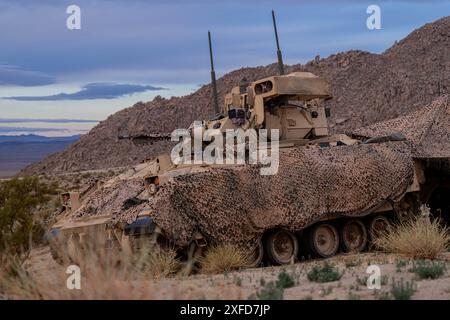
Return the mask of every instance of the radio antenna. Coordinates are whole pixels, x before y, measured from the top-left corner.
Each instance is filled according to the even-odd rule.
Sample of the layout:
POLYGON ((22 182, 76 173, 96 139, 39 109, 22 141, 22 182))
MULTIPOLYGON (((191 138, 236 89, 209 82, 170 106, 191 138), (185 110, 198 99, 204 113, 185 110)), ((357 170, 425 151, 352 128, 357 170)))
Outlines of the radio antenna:
POLYGON ((217 89, 215 72, 214 68, 213 55, 211 38, 211 34, 209 30, 208 32, 209 50, 210 55, 211 75, 212 95, 212 102, 215 114, 219 114, 220 113, 218 101, 217 89))
POLYGON ((277 49, 278 67, 279 71, 279 75, 284 75, 284 66, 283 62, 282 55, 280 48, 278 35, 276 21, 274 10, 272 10, 272 16, 273 24, 275 35, 277 49))

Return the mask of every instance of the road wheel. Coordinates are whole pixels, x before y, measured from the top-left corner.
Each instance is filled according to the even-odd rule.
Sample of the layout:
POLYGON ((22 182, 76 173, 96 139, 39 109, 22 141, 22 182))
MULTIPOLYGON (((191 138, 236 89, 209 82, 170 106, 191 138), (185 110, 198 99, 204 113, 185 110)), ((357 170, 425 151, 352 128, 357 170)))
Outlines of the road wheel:
POLYGON ((390 222, 388 218, 382 215, 377 215, 375 216, 369 220, 368 227, 370 239, 373 240, 381 233, 386 231, 390 224, 390 222))
POLYGON ((280 229, 270 233, 266 239, 266 245, 267 255, 271 262, 275 264, 281 265, 288 264, 292 262, 296 259, 298 252, 298 241, 295 235, 289 231, 280 229))
POLYGON ((358 219, 351 219, 344 223, 342 227, 342 240, 343 248, 345 252, 361 252, 366 247, 368 238, 366 228, 364 224, 358 219))
POLYGON ((250 266, 253 267, 259 267, 261 264, 264 254, 264 249, 260 239, 257 243, 257 244, 252 253, 251 258, 251 262, 250 266))
POLYGON ((313 226, 310 232, 310 244, 313 254, 319 257, 326 258, 330 257, 336 254, 338 250, 339 246, 339 235, 337 230, 332 224, 328 223, 321 223, 313 226))

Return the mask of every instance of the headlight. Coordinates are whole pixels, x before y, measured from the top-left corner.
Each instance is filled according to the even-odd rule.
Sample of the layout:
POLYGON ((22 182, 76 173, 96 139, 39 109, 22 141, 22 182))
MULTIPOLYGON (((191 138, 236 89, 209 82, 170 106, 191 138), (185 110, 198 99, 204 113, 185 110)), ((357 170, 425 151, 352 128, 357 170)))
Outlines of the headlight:
POLYGON ((155 184, 152 184, 148 185, 148 192, 152 195, 156 193, 157 191, 157 186, 155 184))
POLYGON ((156 193, 158 189, 159 181, 159 177, 157 176, 152 176, 150 177, 144 178, 144 182, 147 190, 150 195, 152 195, 156 193))

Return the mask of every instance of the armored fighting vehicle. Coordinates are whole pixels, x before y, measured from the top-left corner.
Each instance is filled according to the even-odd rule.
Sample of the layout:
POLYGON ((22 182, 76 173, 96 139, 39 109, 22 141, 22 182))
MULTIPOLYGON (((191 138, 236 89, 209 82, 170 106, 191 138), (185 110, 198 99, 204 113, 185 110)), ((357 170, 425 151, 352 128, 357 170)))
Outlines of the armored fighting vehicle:
MULTIPOLYGON (((190 150, 182 155, 185 160, 195 158, 195 147, 189 138, 177 152, 158 156, 153 160, 139 165, 112 179, 82 200, 79 208, 69 208, 59 222, 50 231, 58 241, 74 248, 93 234, 102 234, 107 247, 131 248, 142 239, 147 239, 155 246, 176 248, 181 258, 192 263, 205 247, 225 242, 233 243, 252 251, 255 267, 264 262, 275 264, 287 264, 304 257, 330 257, 340 251, 359 252, 370 247, 370 240, 393 220, 419 213, 419 206, 430 198, 429 178, 431 153, 417 158, 417 142, 398 126, 381 127, 385 130, 367 129, 347 135, 329 135, 327 121, 329 110, 325 108, 324 101, 332 98, 328 84, 324 79, 310 73, 298 72, 285 75, 273 16, 278 49, 279 74, 249 83, 242 82, 226 95, 222 111, 218 108, 214 68, 211 54, 213 103, 216 114, 209 119, 192 125, 187 132, 191 139, 198 130, 202 137, 207 130, 213 130, 215 137, 224 136, 230 130, 240 130, 261 136, 259 129, 263 129, 268 140, 263 146, 277 146, 276 150, 270 149, 269 153, 278 152, 277 169, 273 174, 261 175, 262 163, 249 163, 251 146, 244 140, 245 162, 239 163, 175 162, 173 158, 181 159, 180 150, 190 150), (279 132, 277 141, 273 140, 272 132, 279 132)), ((213 140, 202 141, 200 149, 203 153, 213 140)), ((213 149, 216 156, 228 151, 219 147, 213 149)), ((233 139, 233 149, 240 143, 233 139)), ((440 159, 445 163, 445 155, 439 154, 440 159)), ((446 189, 439 181, 439 187, 446 189)))

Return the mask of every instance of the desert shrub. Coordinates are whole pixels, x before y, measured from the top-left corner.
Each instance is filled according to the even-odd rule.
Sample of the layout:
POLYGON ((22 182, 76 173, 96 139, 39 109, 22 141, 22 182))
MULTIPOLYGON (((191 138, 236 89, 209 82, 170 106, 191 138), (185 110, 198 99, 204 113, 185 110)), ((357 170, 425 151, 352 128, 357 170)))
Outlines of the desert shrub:
POLYGON ((443 226, 438 219, 432 221, 421 218, 415 218, 389 226, 387 230, 379 235, 374 241, 376 246, 385 251, 391 253, 405 254, 415 259, 434 259, 448 250, 449 246, 450 236, 447 227, 443 226))
POLYGON ((379 293, 377 292, 375 293, 376 299, 381 300, 391 300, 391 296, 389 292, 381 292, 379 293))
POLYGON ((266 282, 265 279, 261 277, 260 280, 260 285, 263 286, 267 283, 266 282))
POLYGON ((234 245, 227 243, 223 244, 210 247, 206 252, 204 256, 200 258, 200 265, 203 272, 208 273, 217 273, 228 272, 233 270, 237 270, 249 267, 251 264, 251 254, 248 252, 234 245))
POLYGON ((55 193, 54 186, 43 183, 36 177, 27 177, 19 179, 17 178, 0 182, 0 252, 4 252, 9 251, 13 253, 24 252, 29 248, 30 243, 41 240, 44 230, 41 224, 33 214, 35 210, 41 207, 50 200, 50 195, 55 193))
POLYGON ((351 290, 348 294, 348 300, 359 300, 361 299, 360 295, 357 294, 352 292, 351 290))
POLYGON ((0 286, 9 296, 24 299, 67 300, 78 299, 86 300, 97 299, 105 299, 109 300, 124 299, 150 299, 154 297, 152 286, 150 282, 142 282, 138 283, 134 280, 135 274, 133 274, 132 269, 123 265, 103 264, 90 263, 81 268, 81 290, 68 290, 66 286, 67 276, 64 268, 56 270, 50 270, 46 273, 31 273, 23 267, 18 269, 17 275, 13 277, 9 275, 0 275, 0 286))
POLYGON ((436 279, 440 277, 444 274, 446 270, 446 266, 445 262, 441 261, 436 262, 427 260, 421 260, 413 262, 412 268, 408 270, 414 273, 421 279, 436 279))
POLYGON ((295 284, 295 282, 292 276, 285 271, 287 270, 281 270, 283 271, 279 273, 277 283, 276 281, 276 286, 280 288, 289 288, 294 286, 295 284))
POLYGON ((416 286, 415 286, 413 281, 409 282, 409 281, 404 282, 403 278, 401 278, 400 281, 395 281, 393 278, 392 282, 391 293, 395 300, 410 300, 412 296, 415 292, 416 290, 416 286))
POLYGON ((367 284, 368 277, 366 276, 361 278, 358 276, 357 275, 356 280, 357 284, 362 286, 366 286, 367 284))
POLYGON ((148 269, 153 278, 165 278, 175 274, 179 271, 181 265, 180 261, 176 257, 176 251, 172 249, 166 249, 150 254, 149 260, 148 269))
POLYGON ((167 247, 162 247, 151 243, 150 239, 144 237, 135 242, 131 246, 133 250, 121 249, 117 245, 110 249, 105 249, 111 246, 105 234, 93 233, 88 233, 84 235, 84 242, 75 246, 69 244, 61 245, 57 242, 50 242, 50 248, 57 252, 51 253, 58 258, 60 264, 66 265, 75 263, 81 266, 87 266, 93 264, 103 266, 107 270, 119 264, 123 270, 128 271, 138 276, 155 279, 165 278, 175 274, 181 269, 181 263, 177 257, 177 253, 173 248, 167 247))
POLYGON ((54 180, 56 181, 49 181, 46 185, 46 192, 51 195, 58 195, 59 191, 59 185, 58 181, 54 180))
POLYGON ((293 287, 295 284, 294 278, 283 269, 278 275, 278 278, 276 282, 272 281, 266 283, 263 277, 259 280, 262 287, 256 294, 252 294, 248 299, 272 300, 279 300, 283 299, 284 293, 284 289, 287 288, 293 287))
POLYGON ((319 291, 320 292, 320 296, 323 297, 330 295, 333 291, 333 287, 331 286, 326 287, 328 288, 324 288, 319 291))
POLYGON ((257 294, 257 298, 261 300, 282 300, 284 295, 284 289, 281 287, 277 286, 277 284, 273 282, 268 282, 257 294))
POLYGON ((150 299, 155 298, 155 289, 153 279, 170 276, 178 271, 179 264, 175 257, 175 253, 172 249, 158 251, 148 254, 148 252, 128 252, 124 250, 101 249, 93 245, 87 245, 86 247, 71 254, 67 253, 60 255, 65 259, 61 266, 53 266, 51 270, 37 273, 31 272, 25 268, 23 263, 17 263, 12 259, 6 264, 9 268, 0 268, 0 289, 9 294, 9 296, 24 299, 88 299, 105 299, 109 300, 124 299, 150 299), (81 290, 68 290, 66 286, 67 278, 66 267, 74 264, 80 267, 81 273, 81 290), (69 257, 77 262, 65 260, 69 257))
POLYGON ((318 282, 322 283, 326 282, 330 282, 339 280, 342 276, 342 275, 333 265, 326 262, 323 266, 319 267, 320 266, 315 266, 308 272, 307 276, 310 281, 318 282))
POLYGON ((233 281, 235 285, 240 286, 242 285, 242 279, 239 277, 234 277, 233 281))
POLYGON ((359 266, 361 265, 361 261, 359 260, 349 260, 345 262, 345 266, 346 268, 350 268, 354 267, 359 266))
POLYGON ((409 261, 405 260, 397 260, 396 263, 396 270, 397 272, 401 272, 401 269, 409 264, 409 261))

